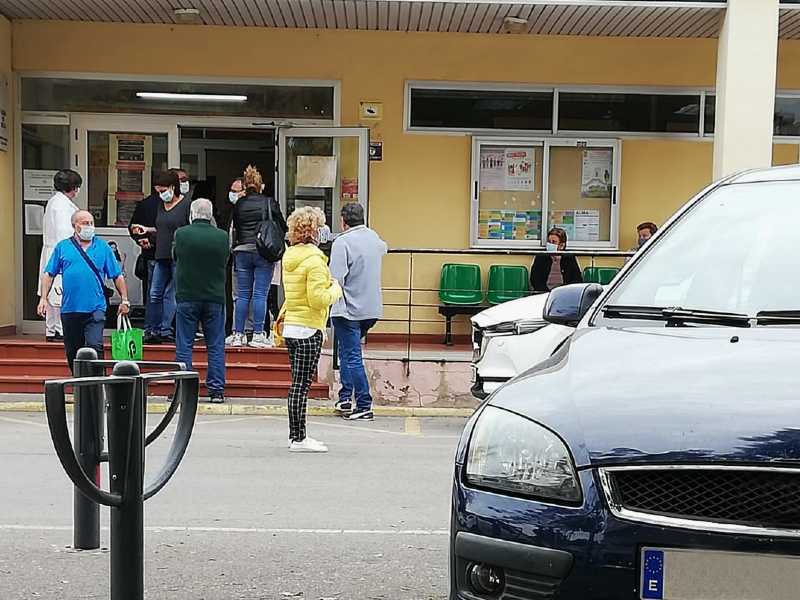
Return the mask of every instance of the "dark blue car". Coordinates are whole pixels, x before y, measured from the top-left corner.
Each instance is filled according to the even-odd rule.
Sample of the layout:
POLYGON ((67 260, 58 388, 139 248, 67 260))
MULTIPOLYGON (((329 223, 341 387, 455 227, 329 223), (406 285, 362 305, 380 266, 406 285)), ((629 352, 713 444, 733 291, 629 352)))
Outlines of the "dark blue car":
POLYGON ((465 428, 456 457, 452 502, 450 565, 452 600, 787 600, 800 598, 800 166, 740 173, 714 185, 695 197, 650 241, 605 290, 593 284, 561 287, 551 293, 544 315, 551 322, 576 326, 575 334, 552 357, 503 386, 482 405, 465 428))

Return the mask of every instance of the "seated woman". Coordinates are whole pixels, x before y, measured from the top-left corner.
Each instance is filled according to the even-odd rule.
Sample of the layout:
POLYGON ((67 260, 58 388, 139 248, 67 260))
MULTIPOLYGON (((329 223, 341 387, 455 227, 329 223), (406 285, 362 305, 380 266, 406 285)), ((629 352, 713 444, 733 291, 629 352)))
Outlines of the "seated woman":
POLYGON ((583 282, 580 268, 574 255, 556 254, 566 249, 567 235, 563 229, 555 227, 548 232, 546 248, 549 254, 537 255, 534 260, 531 270, 530 279, 531 286, 534 292, 548 292, 557 287, 568 284, 579 283, 583 282))

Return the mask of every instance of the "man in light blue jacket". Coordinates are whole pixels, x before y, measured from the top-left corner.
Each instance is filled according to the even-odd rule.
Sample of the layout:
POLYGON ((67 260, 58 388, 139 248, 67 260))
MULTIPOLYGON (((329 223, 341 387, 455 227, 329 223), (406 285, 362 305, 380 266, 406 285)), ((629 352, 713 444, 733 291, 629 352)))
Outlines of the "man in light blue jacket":
POLYGON ((363 207, 355 201, 344 205, 341 210, 343 232, 334 241, 331 252, 330 268, 332 276, 338 281, 343 290, 343 297, 332 307, 331 314, 339 354, 341 387, 336 408, 348 420, 373 419, 372 400, 361 351, 361 340, 383 314, 383 304, 381 286, 382 259, 387 252, 387 245, 374 231, 366 227, 363 207))

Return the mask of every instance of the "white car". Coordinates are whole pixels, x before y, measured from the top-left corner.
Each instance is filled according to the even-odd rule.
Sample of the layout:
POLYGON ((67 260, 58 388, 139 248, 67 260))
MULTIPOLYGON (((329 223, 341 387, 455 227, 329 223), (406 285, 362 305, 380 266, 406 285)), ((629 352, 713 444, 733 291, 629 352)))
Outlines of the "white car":
POLYGON ((543 293, 506 302, 487 309, 472 317, 473 369, 474 381, 471 394, 480 399, 485 398, 507 381, 548 357, 570 336, 574 328, 546 323, 543 318, 543 309, 549 294, 543 293))

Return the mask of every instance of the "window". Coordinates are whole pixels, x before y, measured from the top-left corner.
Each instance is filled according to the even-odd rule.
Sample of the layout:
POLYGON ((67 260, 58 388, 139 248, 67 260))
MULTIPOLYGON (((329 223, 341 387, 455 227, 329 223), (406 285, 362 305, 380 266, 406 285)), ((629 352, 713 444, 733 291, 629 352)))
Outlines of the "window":
POLYGON ((699 129, 700 95, 627 93, 605 93, 559 92, 558 131, 650 132, 657 133, 698 133, 699 129))
POLYGON ((774 126, 774 134, 778 136, 800 136, 800 97, 785 97, 777 96, 775 103, 774 126))
POLYGON ((472 223, 472 246, 478 247, 541 248, 547 230, 555 226, 565 230, 570 248, 611 248, 616 246, 617 216, 616 180, 619 167, 619 142, 614 140, 589 140, 585 141, 550 139, 490 138, 486 137, 473 140, 472 223))
POLYGON ((411 88, 410 92, 410 127, 444 129, 548 131, 552 130, 553 92, 456 89, 411 88))

